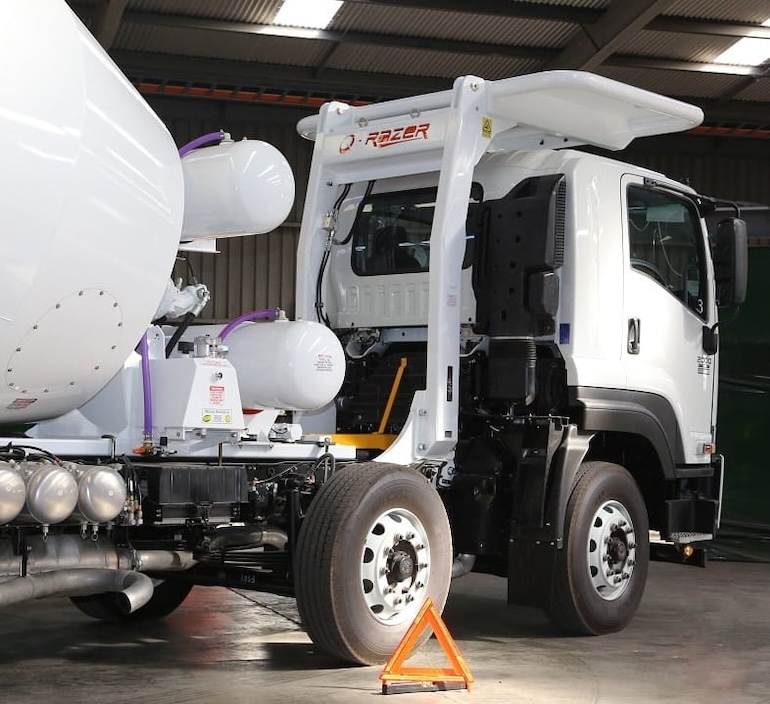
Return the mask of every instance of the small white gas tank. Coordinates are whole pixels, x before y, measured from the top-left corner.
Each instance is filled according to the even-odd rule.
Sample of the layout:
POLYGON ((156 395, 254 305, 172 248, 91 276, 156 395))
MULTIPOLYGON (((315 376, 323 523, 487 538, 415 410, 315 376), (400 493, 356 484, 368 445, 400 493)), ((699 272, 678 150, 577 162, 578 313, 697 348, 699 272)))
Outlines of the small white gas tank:
POLYGON ((248 235, 268 232, 276 228, 286 219, 294 203, 295 184, 292 170, 284 156, 272 145, 258 140, 225 141, 218 145, 201 148, 188 153, 182 160, 185 188, 185 206, 182 233, 182 241, 205 238, 248 235))
POLYGON ((334 399, 342 384, 345 372, 345 358, 343 349, 336 335, 324 325, 308 321, 278 321, 273 322, 246 323, 234 329, 224 341, 230 350, 227 357, 237 372, 243 408, 268 407, 290 410, 312 410, 322 407, 334 399))

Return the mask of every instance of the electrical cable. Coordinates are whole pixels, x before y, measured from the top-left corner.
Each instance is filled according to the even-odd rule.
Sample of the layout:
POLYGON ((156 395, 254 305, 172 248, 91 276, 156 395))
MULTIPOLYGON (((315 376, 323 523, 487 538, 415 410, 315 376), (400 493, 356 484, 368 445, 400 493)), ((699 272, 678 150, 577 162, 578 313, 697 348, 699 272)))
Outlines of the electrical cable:
POLYGON ((172 336, 169 340, 165 348, 165 352, 166 358, 169 358, 182 336, 190 326, 195 318, 194 312, 187 312, 182 321, 178 326, 172 336))

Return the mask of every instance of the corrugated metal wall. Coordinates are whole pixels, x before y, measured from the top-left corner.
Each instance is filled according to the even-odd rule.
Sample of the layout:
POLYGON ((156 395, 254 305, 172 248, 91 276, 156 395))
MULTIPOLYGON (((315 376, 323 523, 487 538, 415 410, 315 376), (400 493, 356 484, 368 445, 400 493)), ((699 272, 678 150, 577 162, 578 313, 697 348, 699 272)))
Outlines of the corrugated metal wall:
MULTIPOLYGON (((292 316, 294 311, 295 253, 312 145, 298 136, 294 127, 298 120, 314 110, 200 100, 149 97, 149 101, 167 125, 179 145, 195 137, 221 128, 230 132, 236 140, 244 136, 268 141, 282 151, 293 168, 297 184, 295 207, 286 224, 274 232, 263 235, 219 240, 220 254, 193 254, 188 257, 198 280, 207 284, 212 292, 212 301, 200 318, 207 320, 224 321, 249 310, 282 306, 292 316)), ((619 157, 690 182, 700 192, 720 198, 770 203, 770 140, 683 135, 638 140, 619 157)), ((186 277, 186 264, 180 264, 175 274, 186 277)))
POLYGON ((686 134, 639 140, 631 145, 621 156, 624 160, 645 166, 679 179, 686 180, 697 190, 703 194, 725 199, 770 203, 770 140, 749 138, 700 136, 686 134))

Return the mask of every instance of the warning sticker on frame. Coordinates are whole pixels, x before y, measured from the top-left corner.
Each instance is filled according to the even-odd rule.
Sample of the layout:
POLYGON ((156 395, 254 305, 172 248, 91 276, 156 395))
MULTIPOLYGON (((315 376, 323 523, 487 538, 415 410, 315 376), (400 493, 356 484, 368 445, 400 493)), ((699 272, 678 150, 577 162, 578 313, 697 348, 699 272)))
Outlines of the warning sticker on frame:
POLYGON ((224 403, 225 395, 225 387, 220 385, 209 385, 209 400, 210 404, 215 405, 220 405, 224 403))
POLYGON ((202 410, 201 419, 204 424, 228 424, 232 422, 232 409, 222 409, 204 408, 202 410))

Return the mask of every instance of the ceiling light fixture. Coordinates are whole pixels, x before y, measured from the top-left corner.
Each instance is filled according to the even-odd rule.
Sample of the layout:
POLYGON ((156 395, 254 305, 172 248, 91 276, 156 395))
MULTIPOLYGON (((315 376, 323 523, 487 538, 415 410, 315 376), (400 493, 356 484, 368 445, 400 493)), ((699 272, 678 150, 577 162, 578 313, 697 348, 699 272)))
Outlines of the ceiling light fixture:
MULTIPOLYGON (((748 66, 758 66, 764 63, 770 59, 770 39, 762 37, 753 37, 749 36, 740 39, 714 59, 714 63, 739 65, 748 66)), ((761 25, 764 27, 770 27, 770 18, 761 25)))
POLYGON ((273 24, 285 26, 319 29, 326 29, 342 5, 342 0, 284 0, 283 4, 273 20, 273 24))

